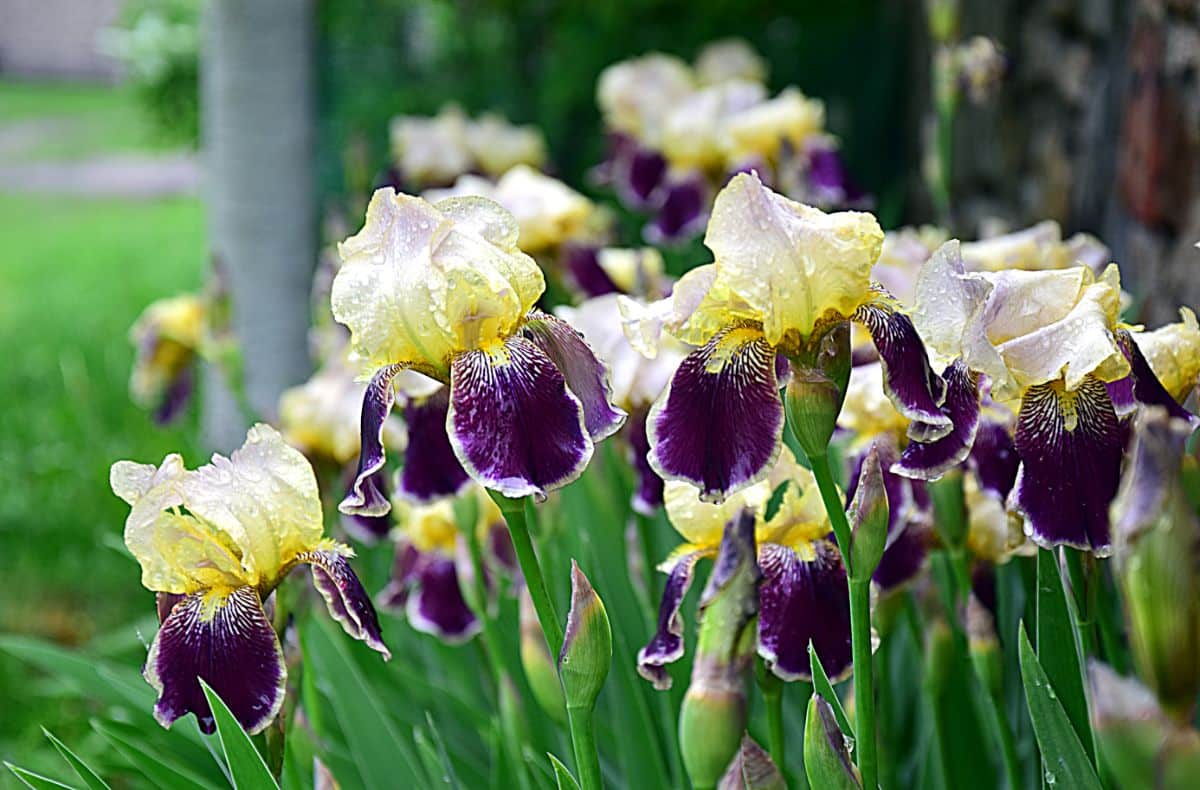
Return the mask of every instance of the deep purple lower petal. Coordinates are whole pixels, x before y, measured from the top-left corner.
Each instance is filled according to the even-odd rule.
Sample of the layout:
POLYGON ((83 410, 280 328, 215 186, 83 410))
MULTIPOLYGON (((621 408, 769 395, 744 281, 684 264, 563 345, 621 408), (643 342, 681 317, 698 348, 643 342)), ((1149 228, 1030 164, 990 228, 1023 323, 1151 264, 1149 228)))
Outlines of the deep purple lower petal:
POLYGON ((523 329, 523 335, 538 346, 553 362, 566 381, 566 385, 579 400, 583 408, 586 428, 593 441, 599 441, 616 432, 626 420, 626 413, 613 405, 607 369, 579 332, 559 318, 534 309, 529 315, 523 329))
POLYGON ((720 334, 687 356, 680 364, 667 387, 649 414, 650 465, 665 479, 683 479, 700 488, 702 500, 716 501, 761 479, 777 458, 781 443, 784 415, 775 375, 775 352, 757 330, 737 327, 720 334))
POLYGON ((643 148, 634 143, 623 150, 617 161, 616 188, 626 203, 635 208, 642 208, 649 205, 662 184, 667 170, 667 163, 664 157, 657 152, 643 148))
POLYGON ((177 374, 167 387, 160 403, 153 416, 155 423, 161 426, 169 425, 181 416, 192 397, 195 387, 195 364, 186 364, 177 374))
POLYGON ((442 387, 427 398, 411 399, 404 406, 404 417, 408 432, 408 441, 404 456, 405 462, 399 476, 399 492, 405 499, 420 503, 428 503, 438 499, 456 496, 470 483, 470 477, 457 458, 449 440, 446 427, 449 404, 449 389, 442 387))
MULTIPOLYGON (((389 514, 376 516, 340 513, 340 522, 345 532, 358 541, 371 545, 386 537, 392 528, 392 520, 389 514)), ((386 497, 388 492, 387 471, 382 469, 374 474, 367 484, 380 492, 382 496, 386 497)))
POLYGON ((562 252, 562 267, 571 284, 586 297, 590 298, 620 291, 604 269, 599 265, 598 249, 595 245, 569 243, 564 245, 562 252))
POLYGON ((408 599, 406 609, 407 616, 414 629, 432 635, 449 644, 457 644, 467 641, 480 630, 481 624, 463 596, 456 565, 453 559, 432 553, 428 553, 423 556, 418 569, 416 587, 408 599))
POLYGON ((242 586, 222 598, 214 594, 192 594, 176 602, 163 622, 151 646, 143 672, 145 679, 160 693, 154 711, 155 718, 165 727, 189 712, 195 714, 201 730, 209 735, 216 730, 212 714, 199 682, 202 678, 221 698, 247 732, 254 734, 262 730, 273 720, 284 700, 287 671, 279 642, 255 589, 242 586))
POLYGON ((402 368, 398 365, 389 365, 376 372, 365 390, 360 418, 361 445, 359 461, 354 480, 347 495, 339 505, 339 511, 348 515, 382 516, 390 512, 390 502, 377 485, 378 479, 374 475, 384 467, 386 457, 383 437, 385 424, 393 406, 395 397, 392 381, 402 368))
POLYGON ((968 460, 968 466, 975 474, 982 489, 994 492, 1002 498, 1007 497, 1015 481, 1020 463, 1020 459, 1007 425, 994 420, 983 419, 980 423, 968 460))
POLYGON ((1197 418, 1181 406, 1170 394, 1155 375, 1144 355, 1128 331, 1120 331, 1118 335, 1119 344, 1129 361, 1131 370, 1129 378, 1132 382, 1132 394, 1139 404, 1163 406, 1170 416, 1185 420, 1194 428, 1200 423, 1197 418))
POLYGON ((654 515, 663 503, 664 481, 652 468, 648 458, 650 448, 647 432, 648 409, 644 408, 632 410, 626 429, 630 460, 636 479, 632 502, 632 507, 636 512, 649 516, 654 515))
POLYGON ((883 301, 864 304, 855 312, 854 319, 867 328, 872 337, 884 370, 884 388, 898 410, 915 423, 910 428, 910 436, 928 441, 939 438, 952 431, 953 423, 940 409, 945 397, 945 383, 932 370, 923 344, 910 318, 883 301))
POLYGON ((1025 517, 1025 532, 1043 547, 1066 545, 1106 555, 1110 549, 1108 508, 1118 486, 1124 443, 1122 430, 1104 384, 1089 375, 1074 393, 1063 392, 1055 385, 1040 385, 1029 388, 1022 401, 1014 441, 1022 462, 1012 494, 1013 506, 1025 517), (1074 423, 1069 429, 1068 413, 1074 423))
POLYGON ((569 391, 562 373, 538 346, 524 337, 509 337, 502 351, 492 354, 482 350, 463 353, 452 359, 450 404, 447 425, 452 445, 463 467, 481 484, 512 498, 530 495, 543 499, 547 490, 565 485, 578 477, 592 456, 593 444, 585 429, 583 409, 578 399, 569 391))
POLYGON ((910 477, 928 480, 936 479, 962 462, 970 452, 979 426, 981 398, 978 376, 970 371, 962 360, 956 360, 943 373, 947 391, 941 413, 950 419, 952 427, 949 433, 930 441, 910 441, 894 468, 897 473, 910 477))
POLYGON ((363 642, 389 660, 392 655, 382 640, 380 625, 374 606, 346 557, 338 552, 321 550, 301 553, 298 558, 300 562, 310 563, 314 585, 325 599, 330 614, 350 636, 363 642))
POLYGON ((377 602, 380 607, 394 611, 402 611, 405 607, 411 591, 416 581, 421 554, 415 546, 405 541, 397 544, 388 585, 377 595, 377 602))
POLYGON ((807 647, 811 641, 824 668, 832 680, 842 679, 849 674, 851 667, 851 637, 848 581, 838 550, 827 539, 813 543, 816 555, 812 561, 803 561, 793 549, 773 544, 760 546, 759 563, 764 578, 759 592, 760 606, 758 640, 758 652, 773 672, 783 680, 812 679, 807 647))
POLYGON ((710 207, 710 189, 703 176, 697 173, 674 181, 669 181, 662 186, 662 201, 653 220, 645 227, 644 234, 650 244, 667 244, 680 242, 692 238, 704 229, 710 207))
POLYGON ((671 688, 672 679, 665 666, 681 658, 684 652, 683 621, 679 613, 680 607, 693 581, 696 562, 703 556, 699 553, 693 553, 678 558, 670 571, 660 604, 656 632, 649 642, 638 652, 637 667, 640 675, 654 684, 656 689, 663 690, 671 688))

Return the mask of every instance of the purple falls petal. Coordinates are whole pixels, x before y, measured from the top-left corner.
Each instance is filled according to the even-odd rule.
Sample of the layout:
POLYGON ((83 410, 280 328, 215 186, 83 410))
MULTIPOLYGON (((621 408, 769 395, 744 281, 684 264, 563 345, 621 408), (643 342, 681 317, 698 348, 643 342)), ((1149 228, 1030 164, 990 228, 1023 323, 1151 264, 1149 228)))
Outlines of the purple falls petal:
POLYGON ((681 179, 667 183, 663 186, 662 201, 653 220, 645 227, 644 234, 650 244, 669 244, 685 241, 699 234, 705 227, 711 202, 709 186, 701 174, 693 174, 681 179))
POLYGON ((1104 384, 1089 375, 1075 392, 1064 392, 1054 384, 1031 386, 1022 399, 1015 436, 1015 446, 1022 462, 1012 494, 1012 505, 1025 517, 1025 531, 1042 547, 1066 545, 1104 555, 1110 552, 1109 505, 1117 490, 1125 437, 1104 384))
POLYGON ((1185 420, 1194 429, 1200 422, 1197 418, 1185 409, 1170 395, 1154 373, 1144 355, 1127 330, 1118 333, 1118 341, 1130 364, 1131 372, 1129 377, 1132 381, 1132 392, 1135 399, 1139 404, 1163 406, 1171 417, 1185 420))
POLYGON ((683 621, 679 611, 693 580, 696 562, 704 555, 698 552, 678 557, 670 571, 660 604, 656 632, 648 643, 638 652, 637 665, 639 674, 660 690, 671 689, 672 679, 665 666, 678 660, 684 654, 683 621))
POLYGON ((775 353, 758 331, 747 328, 733 328, 718 335, 684 359, 649 414, 650 464, 663 478, 685 480, 700 488, 702 500, 718 501, 764 477, 780 451, 784 414, 775 374, 775 353))
POLYGON ((608 370, 579 332, 564 320, 534 309, 528 316, 522 333, 548 356, 563 376, 567 386, 578 399, 583 407, 587 431, 594 442, 612 435, 625 423, 626 413, 613 405, 608 370))
POLYGON ((459 644, 469 640, 480 630, 482 625, 467 603, 462 593, 457 568, 453 559, 434 553, 427 553, 422 556, 417 568, 416 586, 407 601, 406 610, 408 620, 414 629, 434 636, 448 644, 459 644))
POLYGON ((617 162, 615 187, 625 203, 634 208, 643 208, 649 205, 663 183, 667 169, 666 159, 658 152, 640 147, 636 142, 631 142, 619 151, 617 162))
POLYGON ((414 546, 406 541, 397 544, 388 585, 377 595, 378 606, 391 611, 403 611, 416 580, 422 553, 414 546))
POLYGON ((913 421, 909 431, 910 438, 928 441, 940 438, 953 430, 953 421, 940 409, 945 397, 946 383, 932 371, 924 346, 910 318, 881 299, 858 307, 853 318, 867 329, 872 337, 884 370, 884 389, 901 414, 913 421))
POLYGON ((638 513, 649 516, 654 515, 663 503, 664 481, 653 469, 648 459, 650 448, 647 431, 648 408, 637 408, 632 411, 628 422, 627 433, 630 461, 635 473, 636 480, 632 500, 632 507, 638 513))
POLYGON ((981 488, 996 493, 1002 498, 1007 497, 1015 481, 1020 462, 1020 458, 1006 424, 993 420, 983 419, 980 423, 968 460, 968 466, 975 474, 981 488))
POLYGON ((301 553, 298 557, 299 562, 310 563, 314 585, 325 599, 330 614, 343 628, 348 635, 363 642, 389 660, 392 655, 382 640, 381 631, 375 608, 357 576, 352 569, 346 556, 334 551, 321 550, 301 553))
POLYGON ((384 467, 386 457, 383 438, 385 424, 393 406, 395 397, 392 381, 402 368, 398 365, 389 365, 376 372, 365 390, 360 419, 361 444, 359 462, 350 490, 339 506, 339 512, 349 515, 382 516, 390 512, 390 502, 377 485, 378 480, 374 475, 384 467))
POLYGON ((399 492, 404 498, 419 503, 428 503, 438 499, 455 496, 462 492, 470 482, 470 477, 457 458, 451 445, 446 429, 449 404, 449 390, 443 387, 428 397, 408 400, 404 408, 404 417, 408 432, 408 443, 405 449, 404 465, 399 475, 399 492))
MULTIPOLYGON (((387 536, 392 526, 392 518, 388 515, 381 515, 377 516, 340 513, 340 521, 345 532, 357 540, 371 546, 387 536)), ((387 473, 382 469, 374 473, 366 485, 377 490, 386 498, 388 490, 387 473)))
POLYGON ((524 337, 512 337, 507 340, 503 350, 493 353, 481 350, 462 353, 452 360, 450 406, 447 423, 452 447, 466 470, 481 484, 513 498, 529 495, 543 499, 546 491, 569 483, 580 475, 592 456, 593 444, 585 428, 583 407, 568 388, 564 376, 540 347, 524 337))
POLYGON ((158 425, 163 426, 171 424, 181 416, 191 400, 195 387, 195 364, 188 364, 182 368, 168 385, 160 403, 153 416, 154 421, 158 425))
POLYGON ((911 440, 892 470, 909 477, 928 480, 936 479, 962 462, 970 452, 977 433, 981 410, 981 395, 978 376, 970 371, 962 360, 956 360, 943 373, 947 391, 941 412, 952 422, 950 432, 930 441, 911 440))
POLYGON ((809 194, 818 206, 835 209, 860 208, 869 205, 871 201, 852 179, 839 152, 834 148, 818 147, 809 151, 807 177, 809 194))
POLYGON ((811 641, 830 679, 837 681, 849 675, 851 668, 851 637, 848 582, 838 551, 827 539, 812 543, 815 558, 806 562, 791 548, 770 544, 760 546, 759 563, 764 578, 759 592, 760 606, 758 640, 758 652, 773 672, 783 680, 812 679, 807 647, 811 641))
POLYGON ((562 258, 562 267, 570 283, 582 294, 590 298, 620 291, 604 269, 599 265, 598 250, 594 244, 567 243, 563 245, 562 258))
POLYGON ((169 611, 150 648, 142 675, 160 693, 154 709, 154 716, 165 728, 189 712, 195 714, 201 730, 209 735, 216 731, 212 714, 199 682, 202 678, 221 698, 248 733, 255 734, 264 729, 276 716, 285 697, 286 672, 281 647, 256 590, 250 587, 240 587, 222 598, 215 593, 197 593, 178 600, 169 611))

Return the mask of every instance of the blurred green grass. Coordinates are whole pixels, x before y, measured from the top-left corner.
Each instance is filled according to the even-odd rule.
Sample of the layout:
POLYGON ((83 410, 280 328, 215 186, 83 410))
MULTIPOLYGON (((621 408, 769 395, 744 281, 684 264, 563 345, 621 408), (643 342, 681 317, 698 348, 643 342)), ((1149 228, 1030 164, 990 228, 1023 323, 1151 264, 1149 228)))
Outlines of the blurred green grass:
MULTIPOLYGON (((153 608, 152 598, 140 588, 137 566, 119 549, 125 508, 108 490, 108 469, 113 460, 124 458, 158 462, 168 451, 179 450, 196 463, 194 415, 172 429, 162 430, 128 401, 127 382, 133 355, 126 332, 144 306, 154 299, 200 286, 205 265, 204 213, 199 199, 132 201, 57 196, 0 194, 0 398, 0 547, 0 575, 6 586, 0 601, 0 632, 38 635, 66 645, 82 644, 153 608)), ((144 139, 131 121, 141 113, 128 91, 106 87, 44 86, 0 84, 0 135, 13 119, 53 118, 61 128, 74 128, 90 154, 137 147, 144 139)), ((59 729, 63 737, 87 727, 85 714, 71 707, 37 707, 38 680, 26 667, 0 657, 0 755, 36 766, 46 744, 38 725, 59 729)), ((48 155, 40 146, 22 159, 48 155)))

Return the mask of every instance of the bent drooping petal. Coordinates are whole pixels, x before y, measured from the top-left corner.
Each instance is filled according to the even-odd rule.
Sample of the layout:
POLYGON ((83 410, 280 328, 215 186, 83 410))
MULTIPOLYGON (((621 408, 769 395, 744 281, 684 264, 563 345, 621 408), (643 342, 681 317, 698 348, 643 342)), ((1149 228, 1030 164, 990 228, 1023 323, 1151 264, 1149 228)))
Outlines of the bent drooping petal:
POLYGON ((195 714, 201 730, 209 735, 216 730, 212 713, 199 682, 201 678, 217 693, 247 732, 257 734, 273 720, 283 703, 287 673, 280 645, 256 591, 250 587, 240 587, 226 594, 198 593, 179 598, 164 620, 150 648, 143 672, 144 678, 160 693, 154 709, 155 718, 165 727, 189 712, 195 714))
POLYGON ((1012 494, 1012 505, 1026 518, 1025 532, 1042 547, 1066 545, 1104 555, 1110 552, 1108 507, 1117 490, 1124 443, 1123 432, 1103 383, 1090 376, 1073 392, 1054 385, 1041 385, 1030 388, 1023 398, 1015 434, 1015 446, 1022 462, 1012 494))
POLYGON ((542 350, 552 361, 564 378, 569 389, 579 400, 583 408, 587 431, 593 441, 598 441, 616 432, 626 420, 626 414, 612 404, 612 392, 606 368, 579 332, 566 321, 534 309, 529 315, 522 333, 542 350))
MULTIPOLYGON (((364 515, 340 513, 341 525, 349 535, 362 542, 372 544, 386 537, 392 526, 390 515, 364 515)), ((387 472, 381 468, 369 478, 364 487, 375 489, 386 499, 388 491, 387 472)))
POLYGON ((1194 427, 1198 424, 1196 417, 1181 406, 1158 378, 1138 345, 1127 331, 1120 331, 1118 335, 1118 343, 1129 362, 1133 399, 1142 404, 1164 407, 1171 417, 1185 420, 1194 427))
POLYGON ((434 636, 448 644, 457 644, 468 641, 480 630, 482 625, 467 603, 462 593, 456 565, 453 559, 435 552, 421 554, 414 569, 413 587, 407 599, 405 609, 409 621, 414 629, 434 636))
POLYGON ((678 556, 670 571, 660 604, 656 633, 638 653, 637 664, 639 675, 653 683, 657 690, 671 689, 672 679, 664 667, 682 657, 684 650, 683 623, 679 610, 693 580, 696 562, 704 555, 698 552, 678 556))
POLYGON ((644 407, 633 410, 628 423, 627 432, 630 462, 634 470, 636 481, 631 505, 635 511, 644 515, 652 516, 663 503, 664 481, 652 468, 648 459, 650 448, 647 433, 648 412, 644 407))
POLYGON ((364 392, 360 421, 361 438, 359 463, 350 490, 339 506, 339 511, 348 515, 380 516, 388 514, 391 507, 387 498, 376 484, 375 474, 383 469, 386 458, 384 443, 384 427, 395 400, 393 378, 403 369, 398 365, 388 365, 376 371, 364 392))
POLYGON ((546 491, 576 480, 589 461, 594 447, 585 427, 584 412, 580 402, 568 388, 563 375, 539 346, 522 336, 510 337, 502 347, 459 354, 452 361, 450 403, 447 424, 450 441, 461 463, 476 481, 509 497, 544 497, 546 491))
POLYGON ((909 437, 929 441, 938 439, 952 432, 954 424, 950 416, 943 413, 941 407, 945 397, 945 383, 933 372, 923 344, 910 318, 882 299, 860 306, 855 312, 853 318, 867 328, 879 354, 884 373, 884 388, 899 412, 914 422, 909 427, 909 437))
POLYGON ((981 394, 977 375, 971 372, 962 360, 956 360, 944 373, 947 390, 942 412, 953 424, 950 432, 931 441, 913 440, 908 445, 893 470, 906 476, 927 480, 936 479, 963 461, 969 454, 976 436, 980 418, 981 394))
POLYGON ((330 614, 350 636, 364 642, 387 660, 391 658, 390 652, 382 640, 381 631, 376 612, 369 595, 352 569, 346 556, 338 551, 330 550, 320 550, 302 553, 298 561, 310 564, 314 585, 325 599, 330 614))
POLYGON ((685 480, 700 488, 704 501, 718 501, 764 477, 779 454, 784 417, 775 375, 775 353, 757 329, 740 326, 723 332, 683 359, 667 388, 649 413, 650 465, 665 479, 685 480))
POLYGON ((829 677, 836 681, 847 676, 851 668, 851 636, 848 585, 846 574, 837 550, 827 539, 813 543, 816 554, 814 560, 806 561, 791 549, 773 544, 760 546, 759 563, 763 576, 759 594, 758 652, 774 673, 783 680, 812 679, 807 646, 811 641, 829 677))
POLYGON ((405 450, 405 462, 399 477, 399 492, 404 498, 422 504, 461 493, 471 479, 454 454, 446 429, 449 404, 449 390, 444 386, 428 397, 421 399, 411 399, 405 404, 404 415, 410 439, 405 450))

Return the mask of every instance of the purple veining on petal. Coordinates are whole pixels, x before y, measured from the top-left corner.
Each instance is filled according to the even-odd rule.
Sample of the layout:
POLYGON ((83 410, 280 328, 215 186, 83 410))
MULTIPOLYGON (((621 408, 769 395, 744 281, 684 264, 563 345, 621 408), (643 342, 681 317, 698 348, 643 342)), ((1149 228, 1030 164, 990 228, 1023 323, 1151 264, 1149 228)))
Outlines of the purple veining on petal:
POLYGON ((1110 552, 1109 505, 1117 489, 1125 437, 1104 384, 1089 375, 1075 392, 1061 392, 1056 384, 1038 385, 1028 389, 1022 401, 1014 441, 1022 462, 1011 496, 1012 505, 1024 516, 1026 532, 1042 547, 1066 545, 1104 555, 1110 552))
POLYGON ((1194 428, 1200 425, 1200 420, 1185 409, 1170 395, 1154 373, 1144 355, 1128 331, 1120 331, 1118 335, 1118 342, 1130 364, 1131 372, 1129 377, 1132 381, 1132 394, 1139 404, 1164 406, 1170 416, 1185 420, 1194 428))
POLYGON ((188 364, 182 368, 166 388, 159 406, 154 413, 153 418, 157 425, 162 426, 171 424, 183 414, 186 407, 190 402, 195 389, 195 364, 188 364))
POLYGON ((882 300, 863 305, 855 312, 854 319, 868 329, 879 355, 884 372, 884 388, 900 413, 914 421, 909 433, 910 437, 930 441, 940 438, 953 430, 953 421, 940 410, 946 396, 946 384, 931 368, 924 346, 910 318, 882 300))
POLYGON ((383 468, 386 458, 384 443, 384 427, 395 399, 392 379, 402 370, 400 365, 389 365, 376 372, 365 389, 360 419, 361 443, 359 462, 351 488, 339 506, 339 511, 348 515, 382 516, 390 512, 390 503, 376 485, 378 479, 373 476, 383 468))
POLYGON ((599 264, 598 249, 594 244, 564 243, 561 254, 563 270, 572 285, 581 293, 590 298, 620 291, 606 272, 599 264))
POLYGON ((656 631, 652 638, 639 652, 637 658, 637 667, 640 675, 653 683, 656 689, 663 690, 671 688, 672 679, 665 666, 681 658, 684 652, 683 623, 679 610, 693 580, 696 562, 704 555, 697 553, 691 553, 677 558, 669 574, 660 604, 656 631))
POLYGON ((298 557, 299 561, 310 564, 314 585, 325 599, 330 614, 343 628, 348 635, 363 642, 389 660, 392 655, 383 642, 379 622, 374 606, 346 557, 334 551, 319 550, 301 553, 298 557))
POLYGON ((377 602, 380 607, 393 611, 403 611, 415 581, 419 563, 421 559, 421 552, 411 543, 406 541, 397 543, 388 584, 377 596, 377 602))
POLYGON ((630 460, 636 479, 632 500, 632 506, 635 511, 647 516, 653 516, 663 504, 664 480, 653 470, 648 458, 650 448, 647 431, 648 408, 635 408, 630 415, 627 425, 627 436, 630 460))
POLYGON ((154 709, 155 718, 165 727, 189 712, 195 714, 201 730, 209 735, 216 730, 210 707, 198 682, 202 678, 222 699, 242 726, 251 734, 261 731, 273 720, 283 702, 287 673, 278 639, 264 611, 257 591, 250 587, 240 587, 221 599, 214 593, 199 593, 184 597, 171 608, 151 646, 143 672, 144 678, 160 693, 154 709))
POLYGON ((1006 425, 994 420, 983 419, 980 423, 968 460, 968 466, 975 474, 981 488, 995 493, 1002 497, 1007 497, 1015 481, 1020 462, 1013 440, 1006 425))
POLYGON ((470 477, 457 458, 447 435, 446 423, 449 406, 449 389, 442 387, 428 397, 410 399, 404 406, 404 417, 408 432, 408 441, 404 455, 404 465, 399 475, 399 492, 405 499, 420 503, 428 503, 438 499, 455 496, 462 492, 470 482, 470 477))
POLYGON ((654 217, 644 230, 645 239, 652 244, 674 244, 691 239, 704 229, 710 207, 710 189, 702 175, 697 173, 663 184, 663 198, 654 217))
POLYGON ((529 313, 521 333, 540 348, 552 361, 564 378, 567 386, 583 407, 586 427, 592 440, 596 442, 615 433, 625 421, 627 414, 613 404, 608 370, 579 332, 564 320, 535 309, 529 313))
POLYGON ((811 679, 811 669, 807 650, 810 640, 831 680, 840 680, 849 674, 851 667, 851 633, 847 577, 837 549, 826 539, 811 544, 817 555, 810 561, 804 561, 793 549, 773 544, 764 544, 759 550, 759 564, 764 577, 759 593, 760 606, 758 640, 758 651, 775 675, 785 680, 811 679))
POLYGON ((408 598, 406 612, 410 623, 416 630, 433 635, 449 644, 458 644, 469 640, 480 630, 482 625, 467 603, 462 593, 457 568, 454 559, 430 552, 423 555, 417 569, 417 581, 415 589, 408 598))
POLYGON ((544 499, 545 492, 575 480, 589 462, 594 446, 585 429, 583 407, 570 391, 562 374, 543 350, 530 340, 518 336, 507 339, 503 349, 491 353, 482 350, 466 352, 452 359, 450 404, 447 422, 451 443, 464 467, 480 484, 513 498, 529 495, 544 499))
POLYGON ((945 370, 946 394, 941 413, 951 420, 951 431, 931 441, 911 440, 892 471, 919 479, 933 480, 960 464, 970 453, 978 428, 981 409, 981 393, 977 374, 972 373, 962 360, 957 360, 945 370))
POLYGON ((777 457, 781 444, 784 415, 775 374, 775 353, 759 332, 748 328, 737 328, 721 333, 682 360, 669 385, 649 413, 650 465, 665 479, 684 479, 700 488, 703 500, 716 501, 762 478, 777 457))

